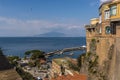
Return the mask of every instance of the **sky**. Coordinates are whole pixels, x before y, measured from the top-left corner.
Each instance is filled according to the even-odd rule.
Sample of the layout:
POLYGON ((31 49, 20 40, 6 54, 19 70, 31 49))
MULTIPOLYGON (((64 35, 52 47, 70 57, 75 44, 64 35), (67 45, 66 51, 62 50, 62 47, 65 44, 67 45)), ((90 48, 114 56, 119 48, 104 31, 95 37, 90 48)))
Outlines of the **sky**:
MULTIPOLYGON (((99 9, 100 1, 98 0, 0 0, 0 37, 17 37, 32 36, 49 32, 58 32, 66 34, 68 37, 85 36, 85 30, 84 25, 89 24, 91 18, 95 18, 98 17, 98 7, 99 9)), ((105 0, 100 0, 103 1, 105 0)))

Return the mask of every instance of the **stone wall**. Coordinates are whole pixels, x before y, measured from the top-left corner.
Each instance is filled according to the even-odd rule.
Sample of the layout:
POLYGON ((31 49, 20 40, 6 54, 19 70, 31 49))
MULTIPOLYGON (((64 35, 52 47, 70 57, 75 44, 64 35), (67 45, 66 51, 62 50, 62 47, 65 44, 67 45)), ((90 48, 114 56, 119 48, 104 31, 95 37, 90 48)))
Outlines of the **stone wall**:
POLYGON ((103 64, 106 59, 107 61, 108 55, 109 57, 109 53, 110 45, 111 47, 113 43, 114 45, 114 39, 112 38, 102 37, 104 38, 97 38, 97 44, 96 42, 97 48, 96 49, 96 53, 99 57, 99 61, 98 59, 99 65, 104 66, 103 64))
POLYGON ((116 25, 116 37, 120 37, 120 23, 119 21, 116 25))
POLYGON ((56 62, 52 61, 52 69, 50 74, 51 76, 51 78, 56 78, 54 77, 60 76, 61 72, 61 68, 56 62))
POLYGON ((110 66, 109 73, 109 80, 120 80, 120 38, 116 38, 115 48, 113 49, 115 49, 114 53, 112 57, 111 64, 108 66, 110 66))
POLYGON ((94 51, 91 49, 90 48, 93 46, 90 46, 90 44, 92 40, 92 38, 88 38, 87 41, 87 49, 88 47, 90 52, 92 52, 91 57, 90 59, 90 56, 86 57, 86 59, 83 65, 85 65, 88 66, 85 70, 84 68, 86 67, 83 66, 82 69, 83 70, 87 71, 86 69, 88 69, 88 72, 90 80, 109 80, 111 79, 112 80, 115 80, 110 77, 113 76, 114 72, 113 74, 114 71, 111 69, 114 69, 115 66, 114 61, 115 58, 113 57, 115 52, 114 53, 115 49, 114 51, 115 47, 114 46, 115 42, 115 38, 114 37, 106 36, 100 36, 102 37, 96 36, 98 37, 94 37, 95 43, 96 44, 92 47, 95 47, 95 51, 94 51), (98 58, 96 66, 89 68, 91 64, 94 64, 90 62, 91 63, 87 63, 90 61, 87 61, 87 59, 92 60, 92 55, 93 57, 98 56, 98 58), (90 71, 91 71, 92 69, 93 73, 89 72, 90 71), (94 73, 95 71, 95 75, 94 73), (110 79, 109 79, 107 78, 110 78, 110 79))

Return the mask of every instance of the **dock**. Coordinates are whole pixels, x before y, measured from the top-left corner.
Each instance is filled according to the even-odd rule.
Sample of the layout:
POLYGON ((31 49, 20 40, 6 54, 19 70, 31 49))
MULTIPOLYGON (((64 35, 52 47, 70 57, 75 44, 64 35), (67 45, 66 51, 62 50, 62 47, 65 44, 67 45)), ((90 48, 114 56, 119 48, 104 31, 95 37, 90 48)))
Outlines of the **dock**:
POLYGON ((83 50, 81 51, 85 51, 86 50, 86 46, 82 46, 78 47, 66 48, 59 50, 54 51, 52 52, 46 53, 45 56, 48 56, 58 54, 63 54, 65 52, 78 51, 83 50))

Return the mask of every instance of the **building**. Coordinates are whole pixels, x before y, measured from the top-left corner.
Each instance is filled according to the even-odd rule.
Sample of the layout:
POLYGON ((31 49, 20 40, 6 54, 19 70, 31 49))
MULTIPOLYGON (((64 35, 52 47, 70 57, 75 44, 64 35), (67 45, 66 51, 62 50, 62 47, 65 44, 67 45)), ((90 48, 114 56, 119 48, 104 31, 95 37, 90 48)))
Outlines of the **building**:
POLYGON ((85 26, 86 30, 86 38, 87 48, 87 52, 91 52, 97 54, 99 58, 98 60, 99 68, 103 69, 103 71, 106 66, 109 70, 108 69, 108 74, 109 80, 120 80, 120 76, 117 74, 120 74, 120 48, 119 50, 120 46, 120 0, 112 0, 110 1, 109 1, 102 3, 100 7, 99 8, 99 21, 97 18, 91 19, 91 21, 90 25, 87 25, 85 26))
POLYGON ((51 77, 54 78, 65 74, 65 66, 69 65, 68 64, 67 60, 63 58, 57 58, 52 60, 52 64, 51 77))
POLYGON ((56 78, 52 78, 51 80, 87 80, 87 76, 83 74, 78 74, 74 73, 73 75, 63 75, 56 78))
POLYGON ((76 60, 66 57, 64 58, 59 58, 53 59, 52 64, 52 69, 50 75, 51 73, 51 78, 49 79, 54 80, 87 80, 87 75, 83 74, 79 74, 78 72, 74 71, 71 69, 70 69, 69 65, 71 62, 75 64, 76 64, 76 60))
MULTIPOLYGON (((63 57, 65 58, 57 58, 52 60, 52 65, 50 73, 51 77, 51 79, 54 78, 61 77, 59 76, 72 75, 73 77, 74 73, 79 73, 71 68, 73 67, 69 67, 72 65, 76 66, 77 63, 76 60, 68 57, 63 57)), ((57 80, 57 79, 56 78, 56 80, 57 80)))

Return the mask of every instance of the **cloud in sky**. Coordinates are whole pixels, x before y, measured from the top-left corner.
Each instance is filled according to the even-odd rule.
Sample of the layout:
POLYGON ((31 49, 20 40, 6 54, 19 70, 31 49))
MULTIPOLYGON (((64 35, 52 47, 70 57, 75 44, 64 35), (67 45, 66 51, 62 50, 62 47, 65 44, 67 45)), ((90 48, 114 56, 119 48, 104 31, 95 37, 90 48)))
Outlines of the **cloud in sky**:
POLYGON ((112 0, 99 0, 102 2, 110 1, 112 0))
POLYGON ((31 36, 44 33, 49 32, 55 31, 62 32, 66 34, 68 34, 68 36, 78 36, 83 35, 85 34, 84 30, 84 26, 83 26, 78 23, 62 23, 53 21, 37 20, 23 20, 11 18, 4 17, 0 17, 0 36, 31 36))

